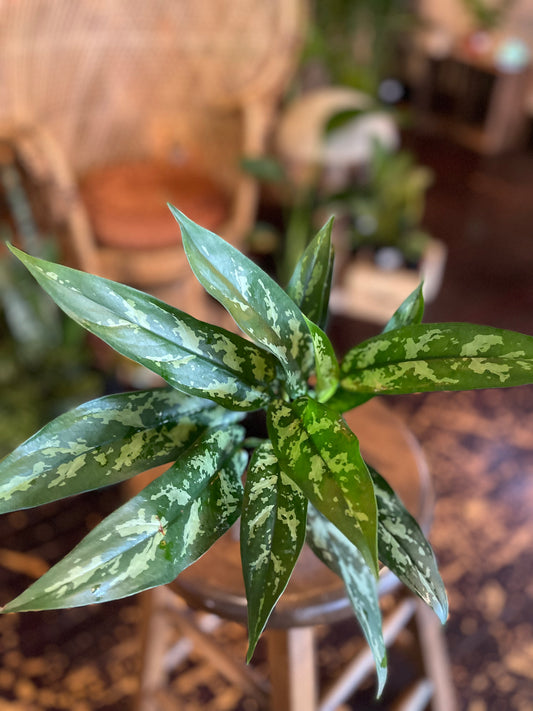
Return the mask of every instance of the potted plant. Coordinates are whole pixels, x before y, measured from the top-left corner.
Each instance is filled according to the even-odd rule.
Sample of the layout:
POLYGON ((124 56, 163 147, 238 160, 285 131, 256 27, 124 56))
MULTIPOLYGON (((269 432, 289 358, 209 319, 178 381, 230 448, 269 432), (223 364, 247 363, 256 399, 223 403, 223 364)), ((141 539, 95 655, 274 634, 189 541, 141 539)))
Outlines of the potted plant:
POLYGON ((416 163, 411 153, 405 150, 392 150, 375 141, 367 168, 356 188, 337 196, 333 203, 337 215, 343 219, 345 224, 344 233, 345 251, 352 254, 343 270, 342 277, 332 297, 332 308, 354 316, 384 324, 397 304, 402 301, 423 281, 425 302, 433 300, 439 291, 446 261, 446 249, 443 243, 431 235, 421 226, 425 205, 426 192, 434 179, 430 169, 416 163))
POLYGON ((376 661, 379 694, 386 679, 386 659, 376 587, 378 560, 384 563, 446 621, 447 599, 431 547, 386 482, 361 457, 357 437, 346 425, 341 414, 376 395, 519 385, 533 382, 533 338, 519 333, 466 324, 422 324, 423 300, 420 286, 402 303, 381 334, 353 347, 339 363, 324 330, 332 275, 331 220, 317 235, 301 256, 286 291, 239 251, 171 208, 180 226, 185 250, 193 271, 209 293, 226 307, 246 337, 198 320, 132 288, 33 257, 11 248, 43 287, 69 316, 119 351, 163 377, 169 386, 96 399, 56 418, 0 463, 0 509, 4 512, 34 506, 124 480, 158 464, 175 462, 167 471, 95 527, 64 559, 3 608, 3 613, 71 607, 120 598, 173 580, 241 517, 241 548, 249 618, 249 660, 276 602, 284 590, 305 540, 325 563, 342 576, 376 661), (247 413, 265 410, 268 436, 260 439, 246 435, 247 413))

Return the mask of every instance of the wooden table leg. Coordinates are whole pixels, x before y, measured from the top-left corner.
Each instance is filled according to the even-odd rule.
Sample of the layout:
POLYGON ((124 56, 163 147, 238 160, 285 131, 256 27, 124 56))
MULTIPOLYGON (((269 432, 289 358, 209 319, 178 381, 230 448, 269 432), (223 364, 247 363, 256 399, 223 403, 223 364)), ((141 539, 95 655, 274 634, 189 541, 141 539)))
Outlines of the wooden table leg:
POLYGON ((270 671, 271 687, 271 711, 315 711, 317 702, 317 679, 313 627, 296 627, 287 629, 272 629, 267 632, 268 655, 270 671))

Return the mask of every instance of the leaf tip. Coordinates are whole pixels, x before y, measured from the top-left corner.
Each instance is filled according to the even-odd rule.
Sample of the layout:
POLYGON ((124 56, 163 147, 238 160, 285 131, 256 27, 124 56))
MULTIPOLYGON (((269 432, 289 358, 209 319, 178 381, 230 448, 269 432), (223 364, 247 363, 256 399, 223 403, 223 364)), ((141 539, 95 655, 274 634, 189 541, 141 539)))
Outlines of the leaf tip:
POLYGON ((444 625, 447 621, 449 613, 449 608, 448 599, 445 591, 440 595, 435 601, 434 605, 432 606, 434 611, 442 624, 444 625))
POLYGON ((379 665, 376 664, 377 683, 377 687, 376 698, 379 699, 382 694, 386 684, 388 673, 388 667, 387 656, 386 651, 383 656, 379 665))

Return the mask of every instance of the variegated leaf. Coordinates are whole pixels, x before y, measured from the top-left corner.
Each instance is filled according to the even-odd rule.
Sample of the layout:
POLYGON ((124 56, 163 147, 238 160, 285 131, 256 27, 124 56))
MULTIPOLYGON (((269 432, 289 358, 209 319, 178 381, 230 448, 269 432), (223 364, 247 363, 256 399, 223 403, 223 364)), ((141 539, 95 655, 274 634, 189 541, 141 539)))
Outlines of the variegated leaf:
POLYGON ((272 352, 280 362, 285 372, 289 394, 294 397, 306 392, 306 380, 313 363, 313 352, 311 339, 302 313, 283 289, 261 269, 230 244, 213 233, 195 224, 175 208, 170 206, 172 213, 178 222, 181 230, 183 244, 192 269, 204 288, 227 309, 241 329, 256 343, 272 352))
POLYGON ((533 337, 510 331, 484 326, 451 323, 447 324, 421 324, 402 327, 367 340, 349 351, 341 365, 341 386, 346 390, 364 394, 395 394, 447 390, 462 390, 482 388, 512 386, 533 383, 533 337))
MULTIPOLYGON (((383 329, 383 333, 405 326, 420 323, 422 319, 424 310, 424 302, 422 290, 422 284, 420 284, 404 301, 396 311, 383 329)), ((364 395, 359 392, 355 392, 346 390, 341 386, 339 386, 332 397, 328 401, 328 406, 339 412, 345 412, 363 404, 373 397, 373 393, 364 395)))
POLYGON ((247 454, 237 448, 244 434, 239 426, 208 433, 166 472, 146 487, 143 491, 106 518, 87 535, 70 553, 25 591, 1 610, 6 612, 66 608, 121 598, 155 586, 171 582, 181 571, 204 553, 239 517, 242 499, 242 485, 240 479, 247 461, 247 454))
POLYGON ((414 291, 404 300, 384 327, 383 333, 405 326, 421 323, 423 318, 424 310, 423 283, 420 283, 414 291))
POLYGON ((335 392, 339 382, 339 367, 333 347, 327 335, 315 324, 306 318, 307 323, 313 340, 314 350, 316 381, 315 391, 318 402, 326 402, 335 392))
POLYGON ((374 469, 369 467, 374 484, 378 509, 378 550, 380 560, 406 585, 433 609, 443 624, 446 620, 448 615, 448 602, 445 588, 439 572, 433 551, 416 521, 406 509, 386 481, 374 469))
POLYGON ((333 269, 333 249, 331 243, 331 234, 333 223, 332 217, 308 245, 297 264, 286 290, 305 315, 313 322, 324 328, 326 324, 333 269))
POLYGON ((372 480, 360 453, 358 440, 340 417, 323 405, 305 396, 292 403, 274 401, 268 409, 268 428, 273 447, 282 469, 300 488, 312 504, 356 545, 373 572, 377 575, 377 512, 372 480))
POLYGON ((225 410, 211 401, 186 395, 171 388, 147 390, 103 397, 84 404, 54 419, 0 462, 0 513, 31 507, 122 481, 150 468, 173 461, 211 426, 228 424, 242 418, 243 414, 225 410))
POLYGON ((307 541, 314 553, 332 570, 342 578, 356 616, 374 657, 378 681, 378 697, 382 693, 387 677, 387 654, 382 632, 382 619, 378 596, 377 581, 366 564, 359 550, 333 525, 312 506, 309 506, 308 514, 307 541))
POLYGON ((121 353, 163 377, 169 384, 184 392, 213 400, 231 409, 250 410, 262 407, 270 400, 272 383, 276 377, 276 361, 270 354, 244 339, 224 329, 204 323, 136 289, 86 273, 29 256, 14 247, 9 248, 21 260, 44 289, 69 316, 121 353))
POLYGON ((248 626, 249 644, 247 660, 251 659, 257 643, 275 605, 287 585, 305 539, 307 501, 293 481, 280 471, 279 463, 274 453, 270 442, 264 442, 254 453, 247 471, 240 534, 241 555, 248 607, 248 626))

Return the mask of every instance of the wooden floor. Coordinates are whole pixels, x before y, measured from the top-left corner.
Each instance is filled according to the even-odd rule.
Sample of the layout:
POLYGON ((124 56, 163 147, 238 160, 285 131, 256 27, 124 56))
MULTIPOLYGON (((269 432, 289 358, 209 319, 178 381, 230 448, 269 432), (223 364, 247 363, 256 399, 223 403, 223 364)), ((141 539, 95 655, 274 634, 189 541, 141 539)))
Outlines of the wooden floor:
MULTIPOLYGON (((463 711, 533 711, 533 387, 512 390, 414 396, 392 399, 391 406, 404 417, 424 446, 438 496, 432 538, 450 595, 451 615, 446 630, 456 687, 463 711)), ((447 143, 422 137, 409 137, 408 143, 424 162, 436 170, 436 182, 429 196, 426 225, 449 246, 449 259, 441 295, 426 311, 426 321, 466 320, 533 333, 533 153, 486 160, 447 143)), ((0 621, 0 711, 128 711, 137 687, 139 664, 137 629, 141 610, 137 598, 72 611, 5 616, 0 621)), ((81 497, 67 506, 57 504, 0 518, 0 549, 28 551, 53 562, 117 503, 117 493, 111 490, 81 497)), ((202 660, 193 657, 170 679, 174 708, 186 711, 253 711, 254 707, 202 660)), ((325 682, 341 660, 348 660, 358 642, 356 624, 321 631, 320 657, 325 682)), ((346 707, 366 711, 391 708, 390 699, 405 667, 401 655, 392 657, 390 690, 381 703, 373 702, 373 679, 365 693, 346 707)), ((337 317, 331 322, 331 333, 340 352, 379 328, 337 317)), ((29 571, 14 572, 13 564, 0 553, 0 585, 0 602, 4 602, 30 582, 29 571)), ((234 653, 244 656, 244 632, 238 625, 220 626, 214 634, 234 653)))

